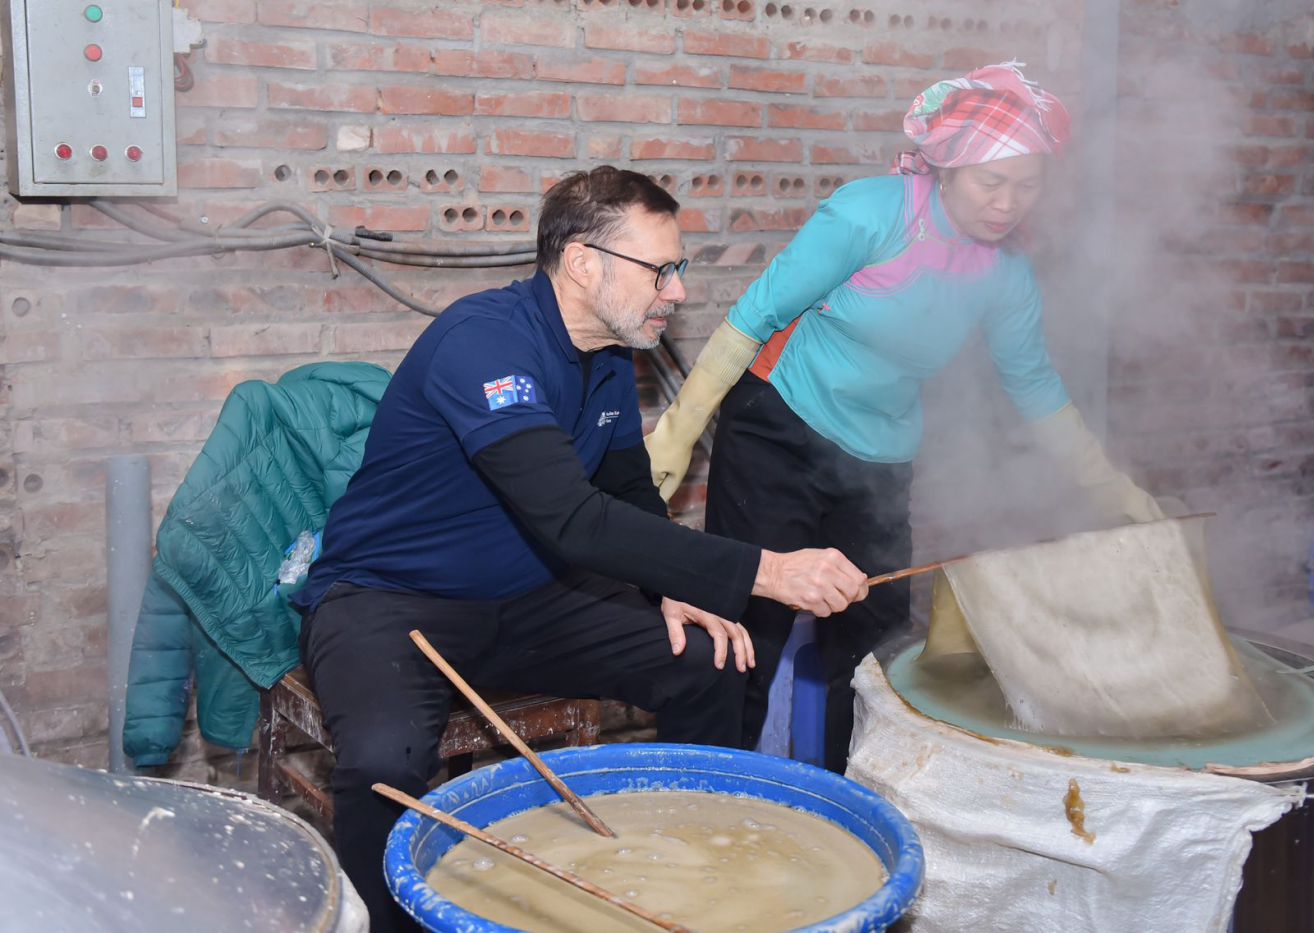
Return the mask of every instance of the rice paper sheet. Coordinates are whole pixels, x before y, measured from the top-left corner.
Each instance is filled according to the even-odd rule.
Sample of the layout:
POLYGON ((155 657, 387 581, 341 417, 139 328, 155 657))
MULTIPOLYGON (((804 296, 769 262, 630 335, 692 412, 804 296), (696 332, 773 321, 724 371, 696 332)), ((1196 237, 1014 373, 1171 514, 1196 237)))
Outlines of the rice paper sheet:
POLYGON ((1045 544, 983 552, 944 568, 971 634, 999 684, 1019 728, 1052 734, 1117 736, 1130 738, 1210 736, 1251 729, 1271 720, 1226 638, 1190 536, 1199 533, 1199 520, 1170 519, 1078 534, 1045 544))

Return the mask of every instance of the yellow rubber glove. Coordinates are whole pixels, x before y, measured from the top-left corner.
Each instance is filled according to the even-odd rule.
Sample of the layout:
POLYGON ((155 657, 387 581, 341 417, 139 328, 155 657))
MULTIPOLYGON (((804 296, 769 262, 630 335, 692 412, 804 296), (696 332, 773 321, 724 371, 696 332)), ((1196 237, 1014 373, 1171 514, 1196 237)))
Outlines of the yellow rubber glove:
POLYGON ((688 469, 694 446, 724 396, 750 365, 761 346, 726 322, 721 324, 708 340, 676 397, 645 440, 652 467, 653 481, 664 500, 669 501, 681 483, 688 469))
POLYGON ((1069 403, 1055 413, 1031 425, 1038 443, 1048 454, 1063 465, 1078 484, 1087 491, 1100 514, 1110 525, 1158 520, 1166 517, 1153 497, 1135 485, 1127 475, 1119 471, 1109 462, 1099 441, 1088 429, 1075 406, 1069 403))

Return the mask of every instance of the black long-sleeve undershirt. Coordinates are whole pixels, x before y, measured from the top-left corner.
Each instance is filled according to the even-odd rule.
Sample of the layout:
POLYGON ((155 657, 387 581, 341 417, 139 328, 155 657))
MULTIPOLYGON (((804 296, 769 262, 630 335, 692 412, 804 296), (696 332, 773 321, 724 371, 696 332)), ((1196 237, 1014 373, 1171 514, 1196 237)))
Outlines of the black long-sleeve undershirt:
POLYGON ((566 562, 699 607, 726 618, 737 619, 747 605, 761 556, 759 547, 691 530, 667 519, 664 504, 651 481, 649 460, 642 444, 608 453, 590 482, 567 435, 556 427, 541 427, 523 431, 489 445, 474 456, 472 462, 530 534, 566 562))

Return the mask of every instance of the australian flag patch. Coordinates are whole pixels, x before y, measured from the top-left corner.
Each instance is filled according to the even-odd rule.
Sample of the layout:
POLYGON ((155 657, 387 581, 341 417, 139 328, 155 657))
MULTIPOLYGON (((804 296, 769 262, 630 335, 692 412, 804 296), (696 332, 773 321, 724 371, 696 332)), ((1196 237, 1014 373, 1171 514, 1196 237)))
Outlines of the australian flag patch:
POLYGON ((482 384, 489 410, 498 410, 519 403, 534 403, 538 401, 537 387, 529 377, 513 374, 482 384))

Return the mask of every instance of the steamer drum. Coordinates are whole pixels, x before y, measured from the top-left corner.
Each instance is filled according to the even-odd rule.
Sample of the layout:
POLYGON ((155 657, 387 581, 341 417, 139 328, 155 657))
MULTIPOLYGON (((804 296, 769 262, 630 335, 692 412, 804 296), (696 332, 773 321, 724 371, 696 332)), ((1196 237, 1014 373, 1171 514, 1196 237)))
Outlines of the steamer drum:
POLYGON ((1311 808, 1304 804, 1302 781, 1314 774, 1314 680, 1299 670, 1314 663, 1314 649, 1277 644, 1259 635, 1233 636, 1233 644, 1277 722, 1263 731, 1212 741, 1159 739, 1134 742, 1103 737, 1050 737, 1011 728, 1002 695, 987 669, 967 667, 945 677, 916 665, 923 642, 907 640, 889 645, 858 669, 858 718, 848 776, 878 791, 902 810, 919 830, 927 853, 927 892, 910 914, 912 933, 978 929, 1063 929, 1072 933, 1128 929, 1254 933, 1306 933, 1311 924, 1311 808))

